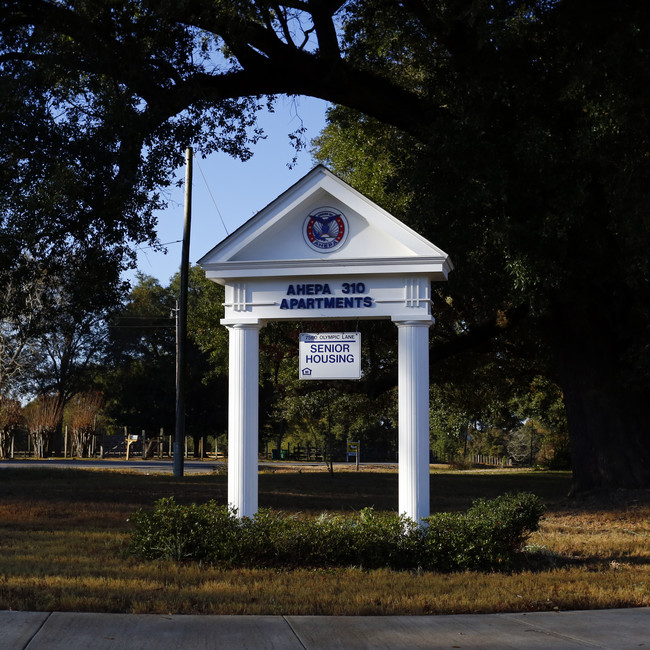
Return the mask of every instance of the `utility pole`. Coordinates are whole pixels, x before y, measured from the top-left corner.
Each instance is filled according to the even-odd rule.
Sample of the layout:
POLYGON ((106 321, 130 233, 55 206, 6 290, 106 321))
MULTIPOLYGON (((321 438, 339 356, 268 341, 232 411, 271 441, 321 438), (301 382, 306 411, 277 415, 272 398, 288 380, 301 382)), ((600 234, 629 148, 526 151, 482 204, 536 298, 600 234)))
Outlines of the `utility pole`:
POLYGON ((180 277, 180 293, 176 313, 176 411, 175 434, 173 461, 173 472, 175 477, 182 477, 184 472, 185 410, 186 358, 187 322, 188 283, 189 279, 189 257, 191 218, 192 184, 192 147, 187 147, 185 157, 186 167, 184 225, 180 277))

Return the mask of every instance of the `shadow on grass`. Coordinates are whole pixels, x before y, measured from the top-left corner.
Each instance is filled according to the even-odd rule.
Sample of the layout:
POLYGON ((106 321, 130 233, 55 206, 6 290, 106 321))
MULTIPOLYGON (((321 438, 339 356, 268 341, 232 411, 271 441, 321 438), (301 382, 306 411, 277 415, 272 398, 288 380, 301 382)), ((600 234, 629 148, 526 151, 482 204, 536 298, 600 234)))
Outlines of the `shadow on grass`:
MULTIPOLYGON (((1 501, 5 503, 75 504, 110 503, 119 508, 149 508, 160 498, 173 496, 178 503, 204 502, 212 499, 221 504, 227 503, 227 476, 223 474, 203 475, 190 475, 180 478, 159 474, 146 475, 124 472, 77 469, 39 469, 12 468, 0 470, 1 501)), ((398 507, 398 478, 396 472, 340 472, 330 475, 325 472, 295 472, 261 473, 259 479, 259 506, 294 512, 352 511, 368 507, 381 511, 396 511, 398 507)), ((464 510, 477 498, 492 498, 509 491, 527 491, 539 495, 551 510, 562 502, 570 487, 570 475, 564 472, 460 473, 432 473, 431 480, 431 512, 464 510)))
POLYGON ((650 566, 650 560, 647 556, 635 555, 622 556, 618 554, 603 557, 594 555, 580 556, 559 554, 551 552, 546 549, 534 551, 525 551, 519 555, 512 568, 515 571, 528 571, 532 573, 542 573, 557 570, 581 569, 588 572, 597 573, 629 569, 633 567, 645 567, 650 566))
MULTIPOLYGON (((396 511, 398 507, 398 478, 396 473, 346 472, 330 476, 323 474, 298 474, 280 473, 260 476, 260 506, 278 509, 307 511, 340 510, 348 511, 371 507, 383 511, 396 511)), ((476 498, 493 498, 507 492, 527 491, 539 495, 550 509, 564 499, 570 487, 570 474, 561 472, 531 472, 504 474, 445 473, 431 475, 430 507, 432 512, 465 510, 476 498)))

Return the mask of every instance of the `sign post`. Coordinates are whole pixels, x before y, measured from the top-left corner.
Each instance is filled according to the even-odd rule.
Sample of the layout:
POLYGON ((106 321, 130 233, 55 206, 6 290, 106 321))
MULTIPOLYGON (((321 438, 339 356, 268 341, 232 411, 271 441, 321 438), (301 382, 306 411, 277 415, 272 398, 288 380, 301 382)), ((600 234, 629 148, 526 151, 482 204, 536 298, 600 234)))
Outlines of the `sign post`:
MULTIPOLYGON (((314 329, 323 329, 323 323, 358 322, 362 320, 390 319, 398 329, 399 457, 399 512, 417 523, 429 515, 429 398, 428 351, 429 329, 433 322, 431 281, 445 281, 453 267, 447 254, 365 197, 321 165, 316 167, 204 256, 199 262, 209 279, 225 286, 224 317, 220 322, 230 330, 228 501, 240 517, 253 516, 257 509, 258 378, 258 330, 273 321, 307 321, 318 324, 314 329)), ((360 358, 361 348, 359 332, 303 333, 300 338, 300 379, 361 379, 360 358)))
POLYGON ((139 436, 136 434, 128 434, 126 437, 126 460, 128 461, 130 457, 130 451, 131 445, 139 440, 139 436))
POLYGON ((359 471, 360 457, 360 441, 353 442, 351 441, 347 441, 347 457, 348 463, 351 456, 355 456, 356 467, 356 471, 359 471))

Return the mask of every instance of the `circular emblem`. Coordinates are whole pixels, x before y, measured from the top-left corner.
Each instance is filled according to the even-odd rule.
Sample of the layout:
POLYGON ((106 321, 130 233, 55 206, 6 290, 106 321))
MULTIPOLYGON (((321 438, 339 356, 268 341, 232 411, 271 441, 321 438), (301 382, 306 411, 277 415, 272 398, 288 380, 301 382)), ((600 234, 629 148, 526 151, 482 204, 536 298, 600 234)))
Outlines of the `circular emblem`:
POLYGON ((321 207, 311 212, 306 218, 303 227, 303 234, 306 242, 315 251, 324 253, 334 251, 344 244, 348 234, 348 225, 347 220, 341 212, 333 208, 327 207, 321 207))

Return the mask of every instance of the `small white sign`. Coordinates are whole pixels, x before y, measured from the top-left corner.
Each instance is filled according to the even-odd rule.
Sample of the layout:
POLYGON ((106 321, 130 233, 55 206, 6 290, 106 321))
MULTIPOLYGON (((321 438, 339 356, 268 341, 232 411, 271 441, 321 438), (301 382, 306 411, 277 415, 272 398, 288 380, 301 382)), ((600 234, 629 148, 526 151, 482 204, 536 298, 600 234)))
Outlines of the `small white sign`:
POLYGON ((300 366, 299 372, 301 379, 361 379, 361 336, 359 332, 329 332, 327 333, 301 333, 299 346, 300 366))

